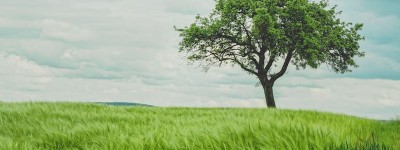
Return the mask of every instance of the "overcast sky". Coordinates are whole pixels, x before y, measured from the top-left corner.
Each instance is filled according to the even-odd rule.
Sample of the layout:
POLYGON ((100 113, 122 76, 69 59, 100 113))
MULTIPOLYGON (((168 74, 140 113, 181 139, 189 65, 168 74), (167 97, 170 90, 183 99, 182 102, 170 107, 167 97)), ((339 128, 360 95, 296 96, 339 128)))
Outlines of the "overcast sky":
MULTIPOLYGON (((187 65, 183 54, 178 53, 179 36, 172 26, 183 27, 193 22, 196 14, 204 16, 210 13, 214 6, 214 0, 53 0, 0 0, 0 100, 9 102, 32 101, 82 101, 86 102, 113 101, 136 102, 159 106, 232 107, 266 107, 262 88, 255 86, 257 79, 236 68, 229 66, 211 69, 207 74, 195 65, 187 65)), ((286 75, 277 81, 274 89, 277 106, 281 108, 304 109, 343 113, 365 117, 384 119, 390 119, 400 115, 400 9, 400 1, 390 0, 381 1, 373 0, 331 0, 331 4, 339 4, 338 9, 343 11, 341 18, 346 21, 365 24, 362 33, 367 39, 361 42, 361 50, 366 52, 366 56, 357 60, 360 66, 351 73, 342 75, 334 73, 324 66, 319 69, 298 71, 291 67, 286 75)))

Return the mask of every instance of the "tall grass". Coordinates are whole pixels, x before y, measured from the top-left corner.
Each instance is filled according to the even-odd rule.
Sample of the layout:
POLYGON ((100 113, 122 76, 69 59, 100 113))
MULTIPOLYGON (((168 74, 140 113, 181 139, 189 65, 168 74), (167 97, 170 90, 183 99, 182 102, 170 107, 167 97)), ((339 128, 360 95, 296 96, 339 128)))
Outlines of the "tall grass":
POLYGON ((218 149, 331 149, 400 149, 400 121, 384 122, 342 115, 309 111, 300 111, 268 109, 214 108, 168 108, 146 107, 120 107, 80 103, 0 103, 0 149, 147 149, 185 149, 192 150, 205 149, 209 150, 218 149))

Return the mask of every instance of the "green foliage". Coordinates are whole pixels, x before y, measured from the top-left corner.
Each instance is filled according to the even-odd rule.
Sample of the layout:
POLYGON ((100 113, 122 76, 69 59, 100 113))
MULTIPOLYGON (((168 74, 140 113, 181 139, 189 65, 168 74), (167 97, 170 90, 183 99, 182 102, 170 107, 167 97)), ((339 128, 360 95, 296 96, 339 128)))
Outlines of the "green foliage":
POLYGON ((231 63, 239 66, 246 71, 259 77, 270 77, 270 80, 275 80, 282 76, 290 62, 299 69, 308 67, 315 68, 324 63, 330 65, 334 71, 342 73, 351 71, 349 67, 358 67, 353 59, 358 56, 364 56, 363 52, 358 51, 359 47, 359 41, 365 38, 357 33, 362 28, 362 24, 355 24, 343 22, 337 17, 340 13, 335 10, 335 7, 329 9, 327 1, 316 2, 305 0, 217 0, 215 8, 209 17, 204 17, 196 16, 196 22, 187 27, 175 30, 180 32, 182 39, 180 43, 180 52, 186 52, 190 61, 201 61, 205 68, 215 65, 219 65, 227 63, 231 63), (277 73, 271 72, 273 65, 280 61, 285 62, 277 73))
POLYGON ((388 121, 384 122, 342 115, 309 111, 302 111, 267 109, 219 108, 168 108, 146 107, 119 107, 96 104, 68 103, 0 103, 0 149, 147 149, 190 149, 194 150, 201 149, 320 149, 400 149, 400 121, 388 121))

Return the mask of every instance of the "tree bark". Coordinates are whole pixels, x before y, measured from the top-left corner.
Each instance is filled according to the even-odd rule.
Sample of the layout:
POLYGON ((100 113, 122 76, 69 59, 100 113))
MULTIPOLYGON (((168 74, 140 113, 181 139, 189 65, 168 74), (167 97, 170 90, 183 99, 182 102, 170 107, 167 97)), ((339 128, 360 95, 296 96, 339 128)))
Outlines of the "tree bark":
POLYGON ((267 84, 269 83, 267 83, 263 85, 265 97, 266 101, 267 107, 272 108, 276 108, 276 106, 273 93, 273 83, 267 84))

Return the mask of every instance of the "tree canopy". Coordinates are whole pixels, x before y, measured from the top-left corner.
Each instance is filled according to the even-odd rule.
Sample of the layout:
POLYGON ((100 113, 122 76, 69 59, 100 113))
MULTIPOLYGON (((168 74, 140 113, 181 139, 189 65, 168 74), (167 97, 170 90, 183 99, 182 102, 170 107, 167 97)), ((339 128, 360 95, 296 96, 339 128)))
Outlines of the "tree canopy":
POLYGON ((336 11, 336 6, 329 8, 328 2, 324 0, 319 2, 304 0, 217 0, 215 8, 208 17, 196 16, 196 21, 192 24, 184 28, 176 29, 182 38, 180 45, 180 52, 186 52, 189 61, 200 61, 202 65, 206 68, 216 65, 229 64, 237 65, 250 74, 257 76, 265 91, 266 87, 270 86, 272 95, 272 87, 274 82, 286 73, 289 64, 295 65, 297 69, 303 69, 308 67, 317 68, 322 64, 327 64, 334 72, 342 73, 351 71, 351 67, 358 67, 353 58, 364 56, 364 53, 359 51, 359 41, 365 38, 357 33, 362 29, 362 24, 356 24, 344 22, 337 17, 342 11, 336 11))

